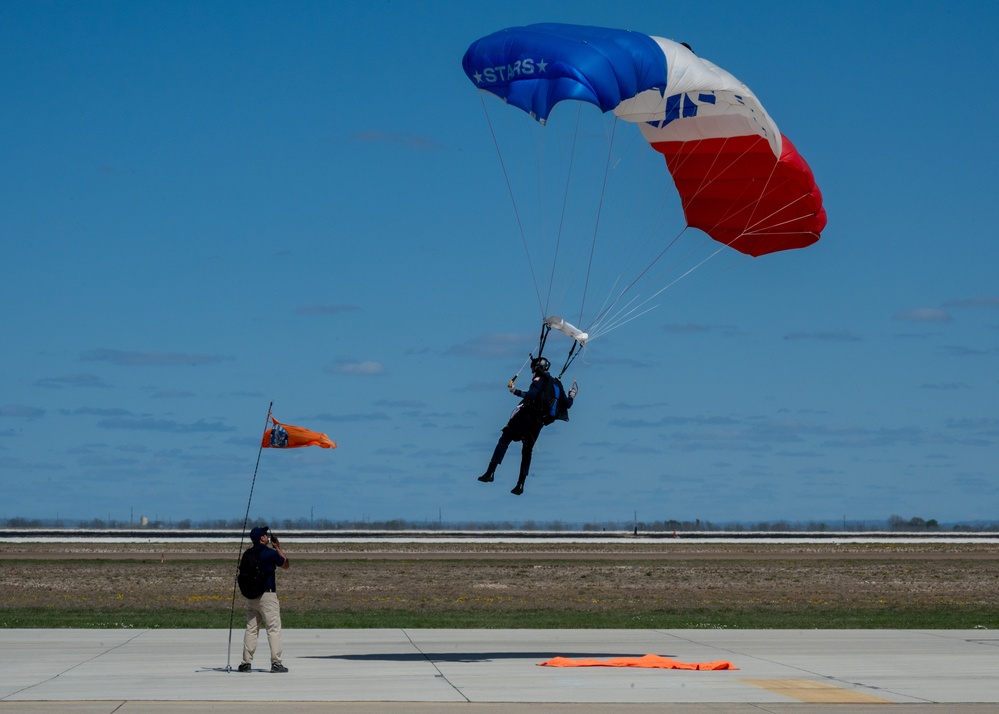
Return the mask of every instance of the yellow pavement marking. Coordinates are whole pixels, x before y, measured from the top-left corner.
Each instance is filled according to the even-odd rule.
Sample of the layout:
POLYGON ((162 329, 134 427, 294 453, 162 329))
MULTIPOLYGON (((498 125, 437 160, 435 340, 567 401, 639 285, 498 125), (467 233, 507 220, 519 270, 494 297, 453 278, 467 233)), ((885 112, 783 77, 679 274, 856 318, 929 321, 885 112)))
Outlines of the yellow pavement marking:
POLYGON ((890 700, 828 684, 805 679, 741 679, 741 681, 763 689, 807 703, 868 703, 875 704, 880 703, 891 704, 890 700))

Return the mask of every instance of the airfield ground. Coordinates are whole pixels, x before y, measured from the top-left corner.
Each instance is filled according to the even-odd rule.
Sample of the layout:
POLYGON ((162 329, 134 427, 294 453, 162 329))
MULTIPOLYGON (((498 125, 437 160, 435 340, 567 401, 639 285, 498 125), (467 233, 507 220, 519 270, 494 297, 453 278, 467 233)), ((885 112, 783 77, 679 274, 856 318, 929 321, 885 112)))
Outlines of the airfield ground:
MULTIPOLYGON (((579 613, 690 611, 702 619, 713 611, 767 611, 781 613, 836 611, 876 612, 920 608, 999 613, 999 548, 982 543, 839 544, 835 543, 780 544, 754 543, 687 544, 671 540, 649 544, 613 543, 297 543, 289 537, 282 542, 293 568, 279 574, 279 592, 285 613, 339 610, 353 613, 396 611, 432 613, 490 611, 514 615, 519 611, 558 610, 579 613)), ((216 610, 231 602, 238 544, 237 543, 0 543, 0 580, 7 612, 23 608, 63 608, 216 610)), ((968 626, 996 627, 999 622, 976 622, 968 626)))

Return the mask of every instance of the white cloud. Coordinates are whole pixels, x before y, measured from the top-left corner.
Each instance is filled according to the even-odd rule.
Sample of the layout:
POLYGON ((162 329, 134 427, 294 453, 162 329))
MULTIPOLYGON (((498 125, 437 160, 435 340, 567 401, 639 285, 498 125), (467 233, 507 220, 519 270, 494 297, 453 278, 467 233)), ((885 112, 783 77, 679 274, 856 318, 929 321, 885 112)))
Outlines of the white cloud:
POLYGON ((896 313, 892 319, 895 320, 928 323, 933 323, 950 322, 953 318, 947 310, 940 308, 936 308, 924 307, 907 310, 896 313))
POLYGON ((329 370, 331 373, 344 375, 365 376, 382 375, 385 371, 385 367, 381 362, 373 361, 360 361, 338 360, 329 370))

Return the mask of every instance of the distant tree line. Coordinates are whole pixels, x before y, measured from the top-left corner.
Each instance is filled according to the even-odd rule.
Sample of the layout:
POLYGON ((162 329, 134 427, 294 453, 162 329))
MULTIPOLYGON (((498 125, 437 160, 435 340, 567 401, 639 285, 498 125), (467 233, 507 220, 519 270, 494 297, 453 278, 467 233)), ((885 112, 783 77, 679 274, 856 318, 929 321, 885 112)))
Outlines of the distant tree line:
MULTIPOLYGON (((438 520, 415 521, 404 519, 393 519, 381 521, 359 520, 331 520, 323 518, 253 518, 246 527, 265 523, 274 529, 327 531, 352 530, 529 531, 549 532, 570 531, 597 532, 601 531, 684 532, 985 532, 999 531, 999 523, 982 521, 942 524, 937 519, 916 517, 907 518, 894 514, 882 521, 873 520, 853 521, 845 519, 833 523, 814 520, 802 521, 714 522, 700 519, 690 520, 671 519, 647 521, 641 520, 573 523, 561 521, 541 522, 533 520, 513 521, 453 522, 438 520)), ((243 518, 201 520, 151 520, 144 518, 139 522, 96 518, 85 520, 59 519, 37 519, 14 517, 0 521, 6 529, 34 529, 53 528, 111 530, 117 529, 224 530, 241 530, 245 524, 243 518)))

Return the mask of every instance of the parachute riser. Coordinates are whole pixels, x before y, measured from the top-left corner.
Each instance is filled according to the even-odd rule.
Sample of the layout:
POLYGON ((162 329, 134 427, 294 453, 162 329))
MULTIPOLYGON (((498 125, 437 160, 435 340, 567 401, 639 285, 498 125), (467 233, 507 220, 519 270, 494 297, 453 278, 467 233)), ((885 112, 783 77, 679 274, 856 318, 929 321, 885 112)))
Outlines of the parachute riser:
POLYGON ((574 341, 566 360, 558 376, 560 380, 578 354, 582 352, 581 343, 574 341), (578 352, 576 351, 578 346, 580 348, 578 352))
MULTIPOLYGON (((552 328, 554 322, 558 325, 560 330, 573 338, 573 342, 566 359, 558 375, 558 379, 562 378, 568 368, 585 345, 585 339, 589 336, 585 333, 581 333, 575 328, 559 318, 552 317, 545 320, 542 325, 539 341, 537 358, 533 353, 528 354, 532 364, 535 359, 543 356, 543 352, 546 345, 548 335, 552 328), (583 340, 577 339, 576 334, 582 335, 583 340)), ((519 372, 510 383, 511 387, 519 372)))
MULTIPOLYGON (((542 324, 539 340, 538 353, 537 357, 540 358, 543 354, 544 348, 546 344, 547 338, 551 328, 551 327, 546 320, 542 324)), ((535 359, 534 355, 531 353, 531 360, 535 359)))

